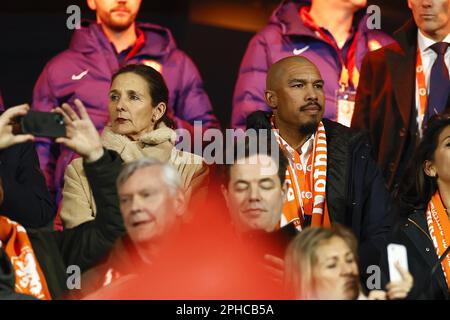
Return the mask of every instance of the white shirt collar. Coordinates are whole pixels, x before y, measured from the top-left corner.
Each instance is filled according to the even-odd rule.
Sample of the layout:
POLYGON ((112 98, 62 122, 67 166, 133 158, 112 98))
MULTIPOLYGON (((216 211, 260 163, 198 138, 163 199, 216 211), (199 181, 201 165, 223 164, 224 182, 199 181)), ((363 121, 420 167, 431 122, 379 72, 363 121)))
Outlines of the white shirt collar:
POLYGON ((312 152, 313 147, 315 134, 312 134, 304 143, 301 147, 300 150, 302 155, 307 155, 312 152))
MULTIPOLYGON (((418 42, 418 46, 421 53, 422 54, 426 54, 430 52, 434 52, 434 51, 430 49, 430 46, 438 42, 434 40, 429 38, 426 36, 418 29, 418 37, 417 35, 418 42)), ((450 34, 449 34, 441 41, 444 42, 450 43, 450 34)))

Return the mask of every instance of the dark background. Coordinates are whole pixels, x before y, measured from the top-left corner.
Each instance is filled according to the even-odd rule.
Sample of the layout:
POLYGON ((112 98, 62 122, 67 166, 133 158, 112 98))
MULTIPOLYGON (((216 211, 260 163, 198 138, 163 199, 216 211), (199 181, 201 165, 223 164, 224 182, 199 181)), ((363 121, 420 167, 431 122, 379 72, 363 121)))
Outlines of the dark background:
MULTIPOLYGON (((215 111, 223 127, 227 127, 230 119, 232 95, 240 63, 248 43, 253 34, 266 23, 272 11, 279 2, 278 0, 143 0, 138 20, 160 24, 171 29, 179 47, 191 56, 199 69, 215 111)), ((0 86, 6 106, 10 106, 31 101, 33 86, 47 61, 68 46, 72 32, 66 28, 66 8, 74 3, 82 8, 82 18, 95 19, 94 15, 87 7, 85 0, 24 0, 8 1, 2 0, 0 12, 0 86)), ((369 0, 369 4, 380 5, 382 17, 381 22, 382 30, 390 34, 404 23, 410 16, 406 0, 369 0)))

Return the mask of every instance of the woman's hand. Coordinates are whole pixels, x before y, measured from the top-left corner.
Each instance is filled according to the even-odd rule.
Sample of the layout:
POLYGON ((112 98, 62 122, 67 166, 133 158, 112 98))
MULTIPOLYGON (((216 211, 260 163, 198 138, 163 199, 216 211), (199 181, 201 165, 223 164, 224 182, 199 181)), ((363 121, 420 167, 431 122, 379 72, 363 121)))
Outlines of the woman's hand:
POLYGON ((83 157, 86 162, 93 162, 101 158, 104 152, 100 137, 83 104, 78 98, 74 102, 78 110, 80 116, 71 108, 69 104, 65 103, 60 107, 56 108, 54 111, 63 115, 66 128, 66 133, 67 137, 61 137, 56 139, 56 142, 62 144, 76 152, 83 157))
POLYGON ((411 274, 406 270, 402 268, 398 261, 394 264, 400 274, 402 279, 401 281, 391 282, 386 285, 386 293, 389 300, 398 299, 405 299, 413 286, 413 278, 411 274))
POLYGON ((12 107, 6 110, 0 117, 0 150, 4 149, 16 144, 23 143, 27 141, 31 141, 35 138, 29 134, 13 135, 13 127, 12 122, 15 118, 19 116, 24 116, 28 112, 30 108, 28 104, 24 104, 18 106, 12 107))

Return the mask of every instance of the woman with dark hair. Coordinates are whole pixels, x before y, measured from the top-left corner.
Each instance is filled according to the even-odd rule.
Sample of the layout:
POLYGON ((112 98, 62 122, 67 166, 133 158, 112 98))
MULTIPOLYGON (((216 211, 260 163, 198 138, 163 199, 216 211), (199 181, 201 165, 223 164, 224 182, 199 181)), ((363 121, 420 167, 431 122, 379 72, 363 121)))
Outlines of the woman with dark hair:
MULTIPOLYGON (((127 65, 113 75, 109 95, 109 121, 101 136, 103 147, 118 152, 124 162, 129 162, 145 157, 151 157, 163 162, 171 163, 180 174, 187 197, 195 193, 196 201, 202 201, 207 194, 208 170, 201 157, 185 152, 180 151, 175 148, 176 133, 173 129, 173 123, 167 113, 169 91, 161 74, 154 69, 144 65, 127 65)), ((74 159, 65 171, 63 195, 60 214, 65 228, 72 228, 85 222, 94 219, 97 211, 91 190, 80 159, 74 159)))
MULTIPOLYGON (((450 238, 450 222, 448 208, 450 208, 450 114, 441 114, 435 116, 429 121, 422 140, 417 149, 412 163, 410 181, 405 181, 399 195, 399 203, 400 221, 393 229, 390 238, 390 243, 397 243, 405 245, 407 249, 409 270, 414 278, 415 284, 409 295, 410 299, 449 299, 450 275, 450 254, 445 254, 450 238)), ((382 258, 381 265, 387 275, 387 257, 385 252, 382 258)))

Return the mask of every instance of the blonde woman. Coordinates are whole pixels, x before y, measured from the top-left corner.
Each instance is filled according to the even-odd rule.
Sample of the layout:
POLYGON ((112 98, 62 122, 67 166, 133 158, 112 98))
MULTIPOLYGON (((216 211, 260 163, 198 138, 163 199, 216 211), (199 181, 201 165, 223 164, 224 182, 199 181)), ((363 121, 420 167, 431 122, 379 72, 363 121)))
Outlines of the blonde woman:
POLYGON ((388 284, 389 291, 374 290, 370 292, 368 297, 365 297, 361 290, 359 272, 357 260, 357 240, 350 230, 336 224, 332 228, 308 228, 301 232, 291 243, 287 249, 285 263, 285 272, 286 284, 290 293, 297 299, 308 300, 345 300, 368 299, 402 299, 406 297, 412 286, 413 282, 412 276, 398 265, 397 268, 403 277, 403 281, 388 284))

